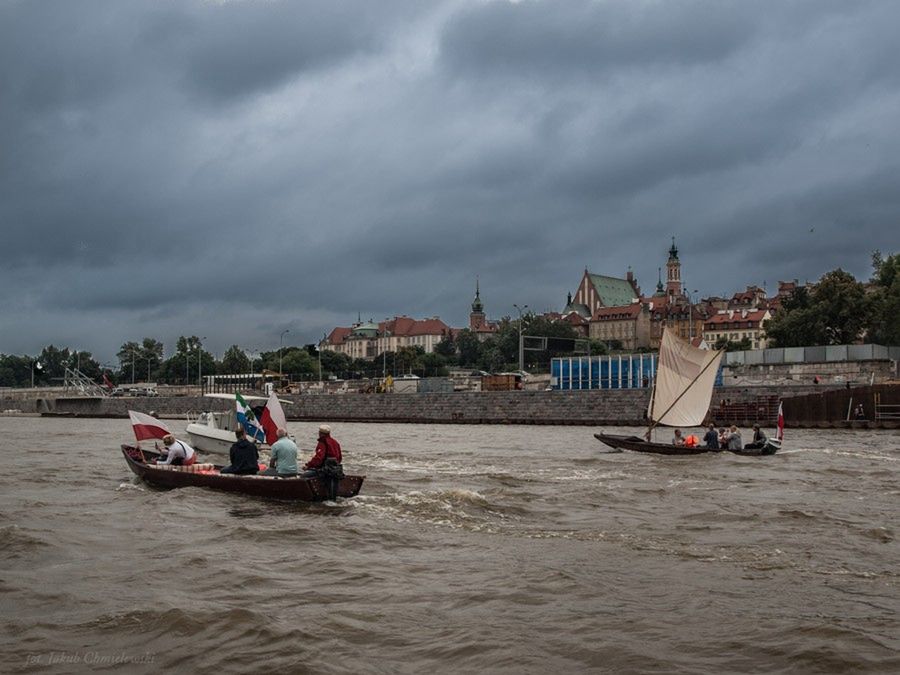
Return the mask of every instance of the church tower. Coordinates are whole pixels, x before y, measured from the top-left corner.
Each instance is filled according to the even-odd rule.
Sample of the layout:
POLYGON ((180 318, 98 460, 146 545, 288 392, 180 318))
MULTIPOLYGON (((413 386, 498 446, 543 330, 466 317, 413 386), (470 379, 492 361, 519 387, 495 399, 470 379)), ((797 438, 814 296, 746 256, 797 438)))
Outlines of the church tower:
POLYGON ((678 250, 675 245, 675 239, 673 235, 672 240, 672 245, 669 251, 669 257, 666 264, 667 270, 666 295, 671 299, 682 296, 681 265, 678 256, 678 250))
POLYGON ((470 324, 469 326, 471 330, 476 330, 485 326, 485 322, 486 316, 484 312, 484 308, 480 298, 479 280, 476 277, 476 295, 471 307, 470 320, 470 324))

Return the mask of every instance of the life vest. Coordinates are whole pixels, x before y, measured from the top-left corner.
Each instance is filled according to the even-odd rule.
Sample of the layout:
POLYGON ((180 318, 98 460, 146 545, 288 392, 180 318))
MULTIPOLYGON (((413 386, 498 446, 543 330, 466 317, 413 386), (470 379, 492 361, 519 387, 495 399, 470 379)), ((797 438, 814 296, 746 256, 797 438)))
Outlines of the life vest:
POLYGON ((697 447, 699 444, 699 437, 692 434, 685 437, 684 442, 685 447, 697 447))

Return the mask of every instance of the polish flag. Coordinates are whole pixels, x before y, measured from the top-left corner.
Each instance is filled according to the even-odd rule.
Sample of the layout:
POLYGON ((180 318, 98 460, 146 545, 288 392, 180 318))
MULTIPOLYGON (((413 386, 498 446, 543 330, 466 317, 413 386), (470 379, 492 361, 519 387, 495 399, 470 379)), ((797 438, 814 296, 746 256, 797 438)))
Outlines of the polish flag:
POLYGON ((783 441, 784 423, 784 418, 782 406, 782 402, 779 401, 778 415, 777 420, 777 426, 776 437, 778 441, 783 441))
POLYGON ((282 428, 286 429, 286 417, 278 398, 272 391, 260 418, 260 422, 265 432, 266 443, 270 445, 274 443, 277 439, 277 429, 282 428))
POLYGON ((164 423, 156 418, 146 414, 129 410, 129 415, 137 441, 152 439, 161 439, 165 436, 171 433, 164 423))

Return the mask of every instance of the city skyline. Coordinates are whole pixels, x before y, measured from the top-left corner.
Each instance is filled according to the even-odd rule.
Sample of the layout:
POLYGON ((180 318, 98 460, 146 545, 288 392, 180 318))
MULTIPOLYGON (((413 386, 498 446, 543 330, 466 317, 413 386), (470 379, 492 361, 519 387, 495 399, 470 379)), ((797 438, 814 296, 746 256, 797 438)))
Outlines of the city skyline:
POLYGON ((893 34, 900 6, 887 1, 853 3, 587 2, 348 2, 4 3, 0 8, 0 145, 0 228, 9 244, 0 273, 0 353, 33 355, 46 345, 91 350, 99 361, 111 361, 122 342, 154 336, 171 349, 178 335, 208 335, 208 351, 221 353, 232 344, 265 350, 277 348, 285 328, 293 345, 308 343, 357 317, 439 316, 451 326, 465 326, 477 276, 488 316, 514 315, 516 302, 540 312, 561 310, 584 270, 623 278, 630 264, 644 293, 651 295, 673 234, 678 244, 686 289, 727 297, 755 283, 774 294, 779 280, 813 281, 837 266, 868 280, 871 251, 897 252, 900 203, 896 197, 900 132, 899 46, 893 34))

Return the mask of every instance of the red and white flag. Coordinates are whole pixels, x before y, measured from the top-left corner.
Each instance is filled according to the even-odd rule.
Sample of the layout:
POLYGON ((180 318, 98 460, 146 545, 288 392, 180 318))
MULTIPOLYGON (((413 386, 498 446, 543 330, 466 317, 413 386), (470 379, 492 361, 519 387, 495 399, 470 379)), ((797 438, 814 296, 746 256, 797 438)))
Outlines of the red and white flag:
POLYGON ((265 432, 266 442, 270 445, 274 443, 277 439, 277 429, 282 428, 286 429, 286 416, 278 399, 274 392, 272 392, 260 417, 260 422, 265 432))
POLYGON ((777 420, 777 426, 776 437, 778 441, 783 441, 784 423, 784 419, 782 406, 782 402, 779 401, 778 415, 777 420))
POLYGON ((129 410, 129 415, 137 441, 152 439, 161 439, 165 436, 171 433, 165 424, 156 418, 146 414, 129 410))

